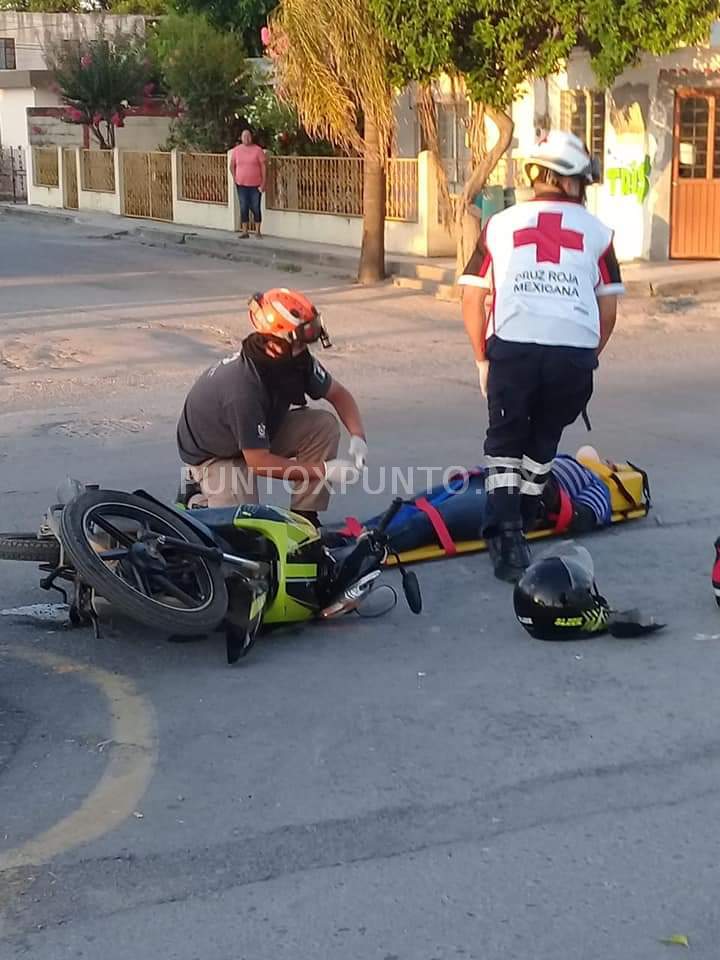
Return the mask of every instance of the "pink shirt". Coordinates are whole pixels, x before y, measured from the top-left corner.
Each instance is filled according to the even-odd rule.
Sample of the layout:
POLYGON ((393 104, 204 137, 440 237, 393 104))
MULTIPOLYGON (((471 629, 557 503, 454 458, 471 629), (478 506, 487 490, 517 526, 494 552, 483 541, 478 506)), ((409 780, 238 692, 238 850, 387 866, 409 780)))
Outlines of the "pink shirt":
POLYGON ((231 155, 231 167, 235 182, 238 186, 255 187, 264 187, 265 175, 265 151, 259 146, 254 144, 246 145, 240 144, 233 148, 231 155))

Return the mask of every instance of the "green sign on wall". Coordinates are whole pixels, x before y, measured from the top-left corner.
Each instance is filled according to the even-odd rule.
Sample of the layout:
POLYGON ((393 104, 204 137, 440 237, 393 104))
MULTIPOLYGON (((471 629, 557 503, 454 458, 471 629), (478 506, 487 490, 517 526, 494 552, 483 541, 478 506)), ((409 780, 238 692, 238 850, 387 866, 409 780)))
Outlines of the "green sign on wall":
POLYGON ((650 158, 646 155, 642 162, 633 162, 621 167, 610 168, 606 172, 606 179, 609 184, 611 196, 634 196, 641 205, 647 196, 650 188, 650 175, 651 165, 650 158))

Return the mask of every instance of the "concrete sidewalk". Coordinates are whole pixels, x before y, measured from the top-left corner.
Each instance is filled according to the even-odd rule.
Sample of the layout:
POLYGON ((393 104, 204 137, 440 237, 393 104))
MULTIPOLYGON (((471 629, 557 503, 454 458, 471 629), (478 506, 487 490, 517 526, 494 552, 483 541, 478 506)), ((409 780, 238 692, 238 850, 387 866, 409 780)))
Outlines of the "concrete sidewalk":
MULTIPOLYGON (((641 261, 620 264, 627 295, 632 297, 698 295, 720 290, 720 261, 691 261, 670 260, 657 262, 641 261)), ((456 267, 452 258, 415 260, 411 272, 404 266, 393 272, 393 281, 396 286, 434 296, 442 300, 456 300, 459 296, 459 289, 455 283, 456 267)))
MULTIPOLYGON (((192 253, 297 272, 307 269, 319 270, 341 278, 353 278, 357 271, 359 252, 355 249, 312 241, 292 241, 266 236, 260 241, 252 238, 241 241, 236 234, 227 231, 191 227, 181 224, 30 206, 0 203, 0 216, 10 216, 61 223, 71 223, 97 232, 99 236, 124 236, 152 246, 183 246, 192 253)), ((621 265, 628 295, 636 297, 694 295, 720 290, 720 261, 689 261, 674 260, 658 262, 638 261, 621 265)), ((457 299, 458 291, 455 282, 455 261, 451 258, 424 258, 389 253, 386 259, 387 275, 396 286, 448 300, 457 299)))
MULTIPOLYGON (((153 246, 184 246, 190 252, 225 259, 298 272, 306 268, 319 269, 344 278, 356 276, 360 252, 356 249, 310 241, 294 241, 265 236, 260 241, 252 237, 241 241, 237 234, 222 230, 195 227, 176 223, 115 216, 111 214, 79 212, 0 202, 0 216, 19 217, 27 220, 74 224, 103 237, 126 237, 153 246)), ((418 260, 409 256, 389 254, 387 258, 388 275, 403 270, 411 270, 418 260)))

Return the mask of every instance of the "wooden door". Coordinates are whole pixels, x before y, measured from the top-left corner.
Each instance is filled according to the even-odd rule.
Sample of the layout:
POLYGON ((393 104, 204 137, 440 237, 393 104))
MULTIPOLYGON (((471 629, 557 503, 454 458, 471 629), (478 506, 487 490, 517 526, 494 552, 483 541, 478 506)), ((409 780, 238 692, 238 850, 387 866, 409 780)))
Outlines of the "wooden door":
POLYGON ((720 90, 682 90, 676 96, 674 133, 670 257, 682 259, 720 259, 720 90))

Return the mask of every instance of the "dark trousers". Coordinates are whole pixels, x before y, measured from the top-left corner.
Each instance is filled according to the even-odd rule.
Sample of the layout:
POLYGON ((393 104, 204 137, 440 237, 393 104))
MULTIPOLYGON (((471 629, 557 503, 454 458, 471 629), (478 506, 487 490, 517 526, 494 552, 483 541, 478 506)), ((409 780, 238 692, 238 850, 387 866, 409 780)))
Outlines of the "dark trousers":
POLYGON ((488 471, 486 479, 487 511, 483 533, 487 536, 495 536, 500 525, 522 522, 526 530, 532 527, 538 512, 542 495, 564 428, 575 421, 589 402, 593 389, 593 372, 597 365, 596 351, 591 349, 508 342, 493 336, 488 343, 487 354, 489 360, 488 397, 489 423, 484 447, 488 471))
POLYGON ((238 195, 240 210, 240 224, 249 224, 251 212, 255 223, 259 224, 262 222, 261 199, 261 192, 259 188, 246 186, 236 185, 238 195))

